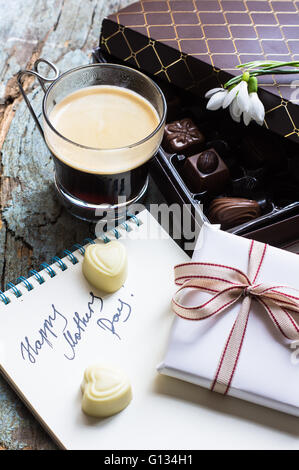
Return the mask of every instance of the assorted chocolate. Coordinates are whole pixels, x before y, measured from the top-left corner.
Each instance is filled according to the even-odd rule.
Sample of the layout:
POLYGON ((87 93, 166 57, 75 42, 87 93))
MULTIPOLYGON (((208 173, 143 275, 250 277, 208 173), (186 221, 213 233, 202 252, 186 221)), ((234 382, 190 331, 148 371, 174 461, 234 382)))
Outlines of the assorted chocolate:
POLYGON ((205 140, 204 136, 190 118, 186 118, 184 119, 178 120, 165 125, 165 130, 164 135, 163 144, 166 150, 170 153, 182 153, 187 156, 190 156, 197 152, 203 149, 203 147, 205 140))
MULTIPOLYGON (((170 110, 162 144, 165 153, 157 156, 163 164, 163 158, 168 159, 168 176, 174 188, 180 186, 181 195, 187 194, 195 204, 201 203, 205 214, 212 223, 221 224, 222 229, 241 234, 295 214, 299 212, 299 150, 296 145, 254 124, 247 127, 233 122, 225 110, 212 115, 205 108, 205 102, 198 99, 196 104, 193 96, 178 90, 175 98, 172 93, 170 101, 170 110)), ((162 185, 161 189, 169 202, 173 202, 168 190, 162 185)))
POLYGON ((223 190, 229 181, 230 177, 229 171, 226 165, 215 150, 212 148, 187 158, 184 164, 183 173, 185 180, 188 181, 191 191, 195 192, 209 191, 212 193, 218 193, 223 190))
POLYGON ((220 224, 223 229, 228 229, 254 219, 261 215, 261 208, 258 201, 241 198, 237 198, 221 197, 213 200, 209 206, 208 217, 211 223, 220 224))
POLYGON ((272 133, 271 134, 269 139, 269 133, 265 132, 265 129, 255 127, 253 132, 252 128, 248 129, 248 130, 242 139, 241 149, 242 153, 242 159, 249 171, 263 168, 271 166, 272 169, 281 169, 284 163, 281 157, 284 153, 284 146, 289 144, 285 139, 285 141, 280 137, 272 133))
MULTIPOLYGON (((212 112, 206 111, 206 100, 196 97, 187 91, 167 83, 155 75, 154 79, 163 90, 168 105, 167 122, 161 150, 152 161, 150 167, 150 172, 168 203, 191 204, 191 212, 196 212, 199 202, 207 217, 214 218, 216 209, 216 222, 230 232, 245 236, 262 232, 268 232, 263 241, 273 240, 268 233, 271 227, 290 221, 292 231, 295 219, 298 225, 299 203, 299 149, 297 144, 253 123, 246 127, 241 123, 236 123, 231 119, 227 110, 212 112), (219 170, 223 163, 227 169, 219 176, 219 170), (220 200, 225 198, 230 200, 224 207, 220 200), (251 202, 242 203, 241 211, 239 205, 242 198, 251 202)), ((96 61, 111 61, 111 56, 100 51, 102 55, 96 57, 96 61)), ((298 237, 299 226, 295 230, 298 237)), ((112 62, 118 61, 113 57, 112 62)))

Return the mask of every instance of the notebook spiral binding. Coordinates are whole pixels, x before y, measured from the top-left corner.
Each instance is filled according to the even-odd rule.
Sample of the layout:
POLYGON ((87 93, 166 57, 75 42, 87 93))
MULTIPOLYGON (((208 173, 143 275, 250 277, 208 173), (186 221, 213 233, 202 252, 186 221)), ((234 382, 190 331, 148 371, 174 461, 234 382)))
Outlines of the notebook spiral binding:
MULTIPOLYGON (((17 281, 17 285, 11 282, 6 283, 6 294, 0 290, 0 299, 5 305, 9 304, 11 300, 7 293, 9 290, 17 299, 23 295, 21 290, 16 286, 21 283, 29 292, 35 288, 33 284, 24 276, 20 276, 17 281)), ((33 269, 29 271, 29 278, 33 276, 40 285, 47 281, 41 273, 41 271, 45 271, 49 276, 51 278, 55 277, 57 273, 52 266, 45 262, 40 264, 40 272, 33 269)), ((73 252, 77 250, 84 257, 85 251, 84 245, 91 244, 95 244, 94 240, 90 238, 83 239, 83 244, 75 243, 72 248, 73 252)), ((121 234, 118 228, 122 228, 128 232, 132 230, 128 222, 124 222, 118 226, 120 227, 111 230, 111 235, 117 239, 121 238, 121 234)), ((66 249, 62 252, 65 258, 66 256, 73 265, 77 264, 79 260, 72 251, 66 249)), ((64 272, 68 267, 61 257, 55 256, 52 259, 52 264, 57 263, 57 266, 64 272)), ((138 227, 141 223, 141 222, 136 215, 127 214, 130 221, 134 222, 138 227)), ((112 239, 104 232, 101 237, 104 243, 109 243, 112 239)))

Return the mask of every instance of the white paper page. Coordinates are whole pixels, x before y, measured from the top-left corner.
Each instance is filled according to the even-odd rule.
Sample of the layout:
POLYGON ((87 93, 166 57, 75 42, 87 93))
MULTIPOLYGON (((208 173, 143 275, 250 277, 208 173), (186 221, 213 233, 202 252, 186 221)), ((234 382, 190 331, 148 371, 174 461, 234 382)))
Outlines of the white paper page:
MULTIPOLYGON (((39 330, 52 312, 52 303, 69 320, 66 330, 75 331, 73 319, 75 311, 82 315, 88 311, 90 287, 81 275, 81 262, 63 273, 57 268, 55 277, 7 306, 0 306, 0 363, 36 412, 63 446, 70 449, 222 449, 240 448, 244 449, 285 448, 298 449, 299 426, 297 418, 229 397, 224 397, 186 382, 157 374, 156 365, 161 362, 165 352, 173 316, 170 310, 170 300, 175 289, 173 282, 173 264, 187 261, 187 256, 170 240, 145 242, 137 240, 149 231, 145 224, 137 230, 128 234, 131 238, 124 241, 128 250, 129 264, 129 276, 124 289, 111 296, 104 296, 105 305, 101 313, 96 310, 75 349, 75 359, 71 361, 63 356, 71 354, 72 350, 61 335, 66 322, 59 315, 53 331, 59 338, 49 335, 53 348, 46 343, 41 349, 34 364, 22 359, 19 346, 26 336, 33 342, 39 338, 39 330), (130 375, 133 388, 133 400, 126 410, 113 417, 103 420, 89 418, 82 413, 80 385, 85 367, 97 361, 110 362, 121 367, 130 375), (121 340, 110 332, 102 330, 97 324, 99 318, 112 318, 117 306, 117 298, 131 301, 132 311, 130 317, 125 323, 119 322, 114 326, 121 340)), ((153 219, 150 224, 152 234, 161 228, 153 219)))
MULTIPOLYGON (((6 306, 1 306, 0 353, 1 368, 60 443, 68 449, 108 449, 137 448, 190 447, 190 442, 180 424, 186 415, 189 419, 193 416, 195 405, 187 402, 178 410, 178 400, 159 393, 162 381, 156 371, 156 365, 161 360, 173 315, 170 309, 170 301, 174 290, 173 279, 173 264, 187 260, 187 255, 163 232, 164 240, 154 239, 162 232, 160 226, 146 211, 142 214, 143 224, 127 234, 127 238, 121 241, 127 248, 129 268, 129 275, 124 287, 114 294, 104 295, 92 288, 81 274, 81 262, 62 272, 56 267, 57 275, 53 278, 48 277, 45 283, 6 306), (81 397, 80 386, 85 368, 96 362, 118 366, 128 373, 133 387, 133 399, 127 409, 115 416, 102 420, 87 417, 81 410, 81 397), (80 323, 81 331, 74 320, 76 312, 87 324, 80 323), (118 309, 122 310, 117 321, 113 321, 113 316, 118 313, 118 309), (90 295, 91 290, 95 296, 102 297, 102 301, 90 295), (145 217, 150 217, 150 224, 146 223, 145 217), (86 322, 87 312, 91 318, 86 322)), ((196 422, 187 426, 189 435, 197 426, 196 422)))

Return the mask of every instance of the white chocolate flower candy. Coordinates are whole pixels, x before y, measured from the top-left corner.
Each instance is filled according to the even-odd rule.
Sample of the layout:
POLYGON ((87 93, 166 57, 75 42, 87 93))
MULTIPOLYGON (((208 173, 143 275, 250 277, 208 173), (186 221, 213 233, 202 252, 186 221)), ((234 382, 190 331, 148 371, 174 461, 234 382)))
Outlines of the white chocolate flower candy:
POLYGON ((89 367, 85 370, 84 377, 81 387, 81 390, 83 394, 82 401, 82 409, 87 415, 100 418, 111 416, 119 412, 128 406, 132 398, 132 391, 130 383, 127 377, 122 371, 104 366, 98 365, 94 365, 89 367))
POLYGON ((120 288, 126 280, 127 274, 127 256, 125 247, 119 241, 111 241, 106 244, 97 244, 89 245, 86 249, 82 267, 83 273, 87 280, 95 287, 106 292, 114 292, 120 288))

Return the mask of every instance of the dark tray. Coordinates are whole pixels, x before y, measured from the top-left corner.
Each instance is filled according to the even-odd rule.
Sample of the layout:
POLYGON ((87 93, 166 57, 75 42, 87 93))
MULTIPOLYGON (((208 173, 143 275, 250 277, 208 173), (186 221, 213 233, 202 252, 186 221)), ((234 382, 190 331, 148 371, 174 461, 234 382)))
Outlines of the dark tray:
POLYGON ((250 232, 246 234, 246 238, 254 239, 258 241, 266 242, 274 246, 282 247, 287 244, 299 240, 299 215, 297 215, 284 220, 280 221, 263 228, 250 232))
MULTIPOLYGON (((201 225, 203 220, 207 220, 209 204, 214 197, 238 197, 265 201, 260 217, 226 230, 237 235, 250 236, 265 242, 270 242, 275 239, 275 244, 284 243, 299 236, 299 200, 299 149, 297 145, 278 136, 265 129, 253 124, 247 127, 233 122, 228 115, 227 111, 209 112, 205 109, 205 101, 195 97, 187 92, 164 83, 154 77, 164 92, 168 103, 168 122, 190 116, 206 137, 206 148, 214 148, 229 168, 231 175, 231 183, 219 194, 212 195, 207 192, 195 193, 190 190, 182 172, 182 168, 186 159, 185 155, 169 154, 161 147, 150 165, 150 172, 169 205, 175 202, 188 205, 196 224, 201 225), (263 152, 266 156, 263 162, 252 161, 249 148, 262 147, 257 154, 263 158, 263 152), (278 223, 279 229, 273 239, 271 234, 276 228, 278 223)), ((93 61, 98 62, 122 62, 104 53, 98 48, 93 53, 93 61)))

